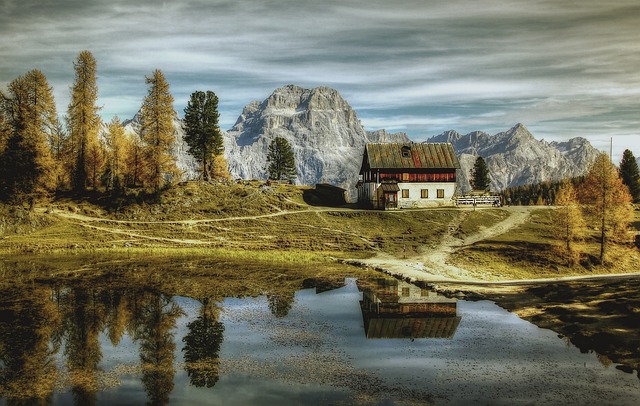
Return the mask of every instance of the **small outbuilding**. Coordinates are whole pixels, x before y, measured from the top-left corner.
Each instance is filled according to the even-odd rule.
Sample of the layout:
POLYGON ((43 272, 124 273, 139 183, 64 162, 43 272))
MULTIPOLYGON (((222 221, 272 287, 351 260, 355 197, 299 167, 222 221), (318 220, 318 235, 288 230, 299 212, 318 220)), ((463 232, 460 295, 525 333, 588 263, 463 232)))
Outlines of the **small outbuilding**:
POLYGON ((387 209, 414 208, 453 205, 453 197, 456 191, 457 170, 461 167, 451 143, 373 143, 365 145, 359 180, 357 184, 358 196, 358 201, 361 206, 377 209, 387 209))

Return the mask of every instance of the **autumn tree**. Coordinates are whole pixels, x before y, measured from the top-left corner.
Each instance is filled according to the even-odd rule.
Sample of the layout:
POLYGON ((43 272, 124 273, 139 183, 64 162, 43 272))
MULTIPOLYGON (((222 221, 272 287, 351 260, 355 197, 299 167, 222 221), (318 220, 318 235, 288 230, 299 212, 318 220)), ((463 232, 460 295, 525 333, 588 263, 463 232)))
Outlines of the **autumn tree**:
POLYGON ((200 91, 192 93, 189 101, 184 111, 185 113, 183 127, 186 133, 184 139, 189 147, 189 153, 199 162, 202 180, 211 181, 214 162, 216 157, 222 154, 224 149, 223 142, 223 138, 218 123, 219 119, 218 106, 218 98, 213 91, 204 92, 200 91))
POLYGON ((174 333, 178 319, 185 314, 174 299, 165 295, 151 292, 144 292, 136 299, 141 311, 135 331, 134 338, 140 343, 140 357, 142 372, 141 380, 147 395, 149 405, 165 405, 169 403, 169 397, 174 387, 175 362, 175 346, 174 333))
POLYGON ((611 241, 617 239, 624 239, 633 214, 629 189, 624 185, 617 169, 611 162, 606 153, 601 153, 596 159, 590 168, 582 187, 581 194, 581 200, 586 206, 586 212, 593 225, 598 228, 600 248, 599 260, 602 264, 606 259, 607 248, 611 241))
POLYGON ((107 130, 106 144, 107 148, 107 154, 105 170, 105 177, 107 188, 112 190, 115 194, 122 191, 125 185, 125 181, 124 177, 126 172, 125 164, 127 151, 127 141, 124 127, 116 115, 108 125, 107 130))
POLYGON ((575 248, 575 243, 584 239, 586 225, 583 217, 578 198, 578 195, 571 181, 565 180, 558 191, 555 203, 557 207, 553 214, 554 224, 556 228, 556 234, 563 243, 561 253, 566 260, 567 265, 572 266, 579 260, 579 253, 575 248))
POLYGON ((227 181, 231 179, 231 175, 230 175, 228 167, 228 163, 226 159, 223 154, 214 156, 211 172, 211 178, 221 181, 227 181))
POLYGON ((623 153, 622 160, 620 164, 620 174, 622 181, 628 188, 634 203, 640 203, 640 174, 635 156, 628 148, 623 153))
POLYGON ((57 179, 55 162, 52 155, 49 140, 58 125, 57 114, 52 90, 44 74, 38 70, 33 70, 9 83, 7 93, 0 93, 2 113, 8 127, 8 132, 4 147, 0 157, 0 193, 3 197, 19 200, 27 199, 32 202, 37 198, 49 193, 55 189, 57 179))
POLYGON ((84 288, 72 288, 61 297, 60 303, 64 318, 62 334, 65 339, 64 353, 67 359, 66 363, 70 378, 71 390, 74 400, 74 404, 81 405, 89 405, 96 404, 99 364, 102 357, 102 350, 99 337, 104 326, 107 315, 106 305, 100 302, 101 292, 84 288))
POLYGON ((10 127, 4 111, 1 107, 2 99, 0 99, 0 155, 2 155, 6 147, 9 138, 11 134, 11 129, 10 127))
POLYGON ((485 191, 489 189, 490 185, 489 171, 486 164, 485 160, 480 156, 478 156, 470 173, 471 178, 470 181, 472 188, 479 191, 485 191))
POLYGON ((288 141, 284 138, 280 137, 276 137, 271 142, 268 148, 267 162, 268 164, 267 171, 269 179, 276 180, 291 180, 296 177, 297 173, 295 165, 295 158, 291 147, 288 141))
POLYGON ((0 388, 4 405, 50 405, 56 386, 56 380, 59 376, 56 366, 56 348, 55 344, 62 321, 59 309, 51 299, 51 288, 45 285, 35 284, 22 284, 19 289, 10 285, 0 291, 0 295, 3 299, 0 321, 0 372, 0 388))
POLYGON ((143 175, 145 186, 157 192, 165 185, 174 181, 178 174, 175 158, 171 153, 175 142, 174 126, 173 121, 175 114, 173 103, 174 99, 169 90, 169 85, 160 70, 155 70, 151 77, 146 77, 146 83, 150 85, 147 95, 144 100, 141 111, 141 122, 140 135, 145 145, 144 154, 146 166, 143 175))
POLYGON ((95 189, 97 180, 96 173, 100 172, 101 157, 99 153, 98 136, 100 130, 101 122, 98 112, 99 108, 96 104, 98 95, 96 61, 91 52, 85 50, 80 53, 74 65, 75 75, 75 81, 71 89, 71 100, 68 107, 67 118, 67 124, 73 149, 72 153, 74 158, 72 179, 74 190, 85 191, 88 184, 95 189))
POLYGON ((144 152, 144 145, 142 139, 136 134, 131 135, 126 135, 125 142, 125 162, 126 170, 124 178, 125 180, 125 185, 131 187, 137 187, 141 184, 146 166, 144 152))

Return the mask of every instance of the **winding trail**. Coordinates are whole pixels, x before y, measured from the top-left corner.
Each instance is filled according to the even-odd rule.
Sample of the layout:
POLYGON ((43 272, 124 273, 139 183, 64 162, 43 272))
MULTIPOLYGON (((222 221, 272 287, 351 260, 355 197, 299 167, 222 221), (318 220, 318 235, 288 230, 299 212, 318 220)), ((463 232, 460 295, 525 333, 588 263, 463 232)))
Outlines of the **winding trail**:
MULTIPOLYGON (((375 257, 367 259, 345 260, 350 264, 369 267, 403 279, 428 283, 449 283, 481 286, 489 286, 493 285, 510 286, 578 280, 599 280, 640 276, 640 272, 636 273, 573 276, 519 280, 491 280, 489 275, 479 275, 454 265, 449 260, 450 256, 457 251, 481 241, 506 233, 526 222, 532 210, 540 207, 514 206, 502 208, 510 215, 505 219, 490 227, 482 229, 462 239, 456 235, 459 227, 473 209, 461 209, 463 213, 452 220, 438 246, 434 248, 425 248, 419 258, 403 259, 379 252, 375 257)), ((153 221, 119 220, 90 216, 57 209, 49 209, 48 213, 74 221, 77 225, 107 233, 120 235, 124 238, 158 241, 190 246, 204 246, 212 243, 212 239, 182 239, 156 236, 116 227, 119 223, 127 226, 151 224, 178 225, 190 227, 195 225, 250 220, 270 219, 274 221, 280 216, 307 213, 334 212, 338 211, 355 212, 362 210, 322 207, 313 207, 300 210, 284 210, 266 214, 205 219, 196 219, 153 221), (106 227, 107 223, 116 226, 106 227)), ((325 227, 301 224, 301 227, 337 232, 354 236, 371 246, 376 244, 356 233, 325 227)))
POLYGON ((489 280, 487 275, 480 279, 467 270, 456 266, 449 262, 450 255, 461 249, 483 240, 503 234, 525 223, 529 217, 531 210, 540 207, 515 206, 503 208, 510 214, 506 219, 490 227, 479 231, 463 239, 456 237, 455 232, 467 216, 460 216, 449 224, 447 233, 442 239, 439 246, 426 252, 418 259, 402 259, 383 254, 379 254, 375 257, 368 259, 347 261, 348 263, 370 267, 403 279, 428 283, 450 283, 470 285, 493 285, 510 286, 525 285, 535 283, 549 283, 562 281, 585 280, 597 280, 634 277, 640 276, 640 272, 634 273, 595 275, 588 275, 548 278, 513 280, 489 280))

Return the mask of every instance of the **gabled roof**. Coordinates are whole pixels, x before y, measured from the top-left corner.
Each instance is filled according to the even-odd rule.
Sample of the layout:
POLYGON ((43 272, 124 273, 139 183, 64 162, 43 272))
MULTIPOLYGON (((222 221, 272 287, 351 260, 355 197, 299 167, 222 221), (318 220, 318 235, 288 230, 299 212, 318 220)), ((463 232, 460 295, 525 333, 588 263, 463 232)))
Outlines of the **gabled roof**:
POLYGON ((397 169, 412 169, 416 168, 439 169, 460 169, 460 164, 451 143, 372 143, 365 146, 365 159, 368 159, 369 168, 376 169, 390 168, 397 169))

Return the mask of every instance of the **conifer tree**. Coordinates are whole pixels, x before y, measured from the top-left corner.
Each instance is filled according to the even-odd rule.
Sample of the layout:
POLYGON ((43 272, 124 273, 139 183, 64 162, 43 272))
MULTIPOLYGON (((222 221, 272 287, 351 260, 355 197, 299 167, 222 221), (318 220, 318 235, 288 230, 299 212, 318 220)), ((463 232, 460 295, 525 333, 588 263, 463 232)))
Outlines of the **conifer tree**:
POLYGON ((5 116, 4 110, 1 108, 2 104, 2 100, 0 97, 0 153, 1 155, 6 147, 11 131, 7 118, 5 116))
POLYGON ((582 186, 581 199, 586 206, 586 211, 593 224, 598 227, 600 248, 599 260, 601 264, 606 260, 607 248, 611 241, 617 238, 625 239, 627 230, 633 214, 633 209, 631 203, 631 197, 628 188, 624 186, 617 170, 606 153, 601 153, 593 163, 582 186))
POLYGON ((186 134, 184 138, 189 147, 189 152, 200 163, 202 179, 206 181, 211 179, 215 157, 223 153, 223 138, 218 123, 219 119, 218 106, 218 98, 213 91, 204 92, 200 91, 192 93, 189 101, 184 111, 185 113, 183 125, 186 134))
POLYGON ((620 174, 622 181, 628 188, 634 203, 640 203, 640 173, 636 159, 633 153, 627 148, 623 153, 622 160, 620 164, 620 174))
POLYGON ((150 85, 147 95, 144 100, 141 111, 141 125, 140 134, 144 144, 144 160, 146 165, 143 174, 145 186, 157 192, 166 184, 172 183, 177 177, 178 171, 172 151, 175 139, 173 120, 175 113, 173 106, 173 97, 170 93, 168 83, 160 70, 155 70, 151 77, 146 77, 146 83, 150 85))
POLYGON ((579 258, 579 253, 575 248, 575 243, 584 239, 586 224, 579 204, 577 192, 570 180, 565 180, 558 191, 555 204, 557 208, 553 213, 554 223, 556 230, 556 234, 563 243, 561 252, 569 266, 575 265, 579 258))
POLYGON ((55 163, 53 159, 49 143, 52 134, 58 125, 56 109, 52 90, 44 74, 38 70, 33 70, 22 76, 18 77, 8 85, 8 94, 1 94, 3 115, 9 127, 9 133, 0 161, 0 193, 6 198, 11 198, 15 200, 23 200, 27 199, 33 203, 34 199, 47 194, 55 189, 57 176, 55 163))
POLYGON ((470 182, 473 189, 480 191, 485 191, 489 189, 490 184, 489 171, 487 167, 484 159, 480 156, 478 156, 475 162, 470 174, 471 178, 470 182))
POLYGON ((223 181, 227 181, 231 179, 231 176, 229 172, 227 160, 225 158, 223 154, 215 155, 213 162, 211 171, 211 175, 212 179, 223 181))
POLYGON ((267 162, 268 164, 267 171, 269 179, 276 180, 291 180, 295 178, 297 174, 295 163, 295 159, 289 142, 285 138, 279 137, 275 137, 271 142, 268 148, 267 162))
POLYGON ((125 134, 125 162, 126 170, 124 180, 125 178, 125 186, 130 187, 137 187, 141 185, 143 174, 146 167, 144 156, 144 147, 143 142, 137 134, 129 135, 131 134, 125 134))
POLYGON ((114 193, 118 193, 122 191, 125 185, 125 181, 124 177, 126 172, 125 164, 127 151, 127 141, 124 128, 118 117, 116 115, 108 125, 107 142, 108 151, 107 154, 105 177, 107 181, 107 187, 111 189, 114 193))
POLYGON ((71 100, 68 108, 67 123, 73 149, 72 153, 74 158, 73 167, 73 189, 80 191, 86 190, 87 185, 91 185, 94 189, 97 187, 95 173, 101 169, 97 167, 100 163, 97 152, 99 148, 98 143, 98 134, 102 123, 98 114, 99 109, 96 105, 98 94, 97 82, 96 61, 91 52, 85 50, 80 53, 74 65, 75 75, 75 81, 71 89, 71 100))

